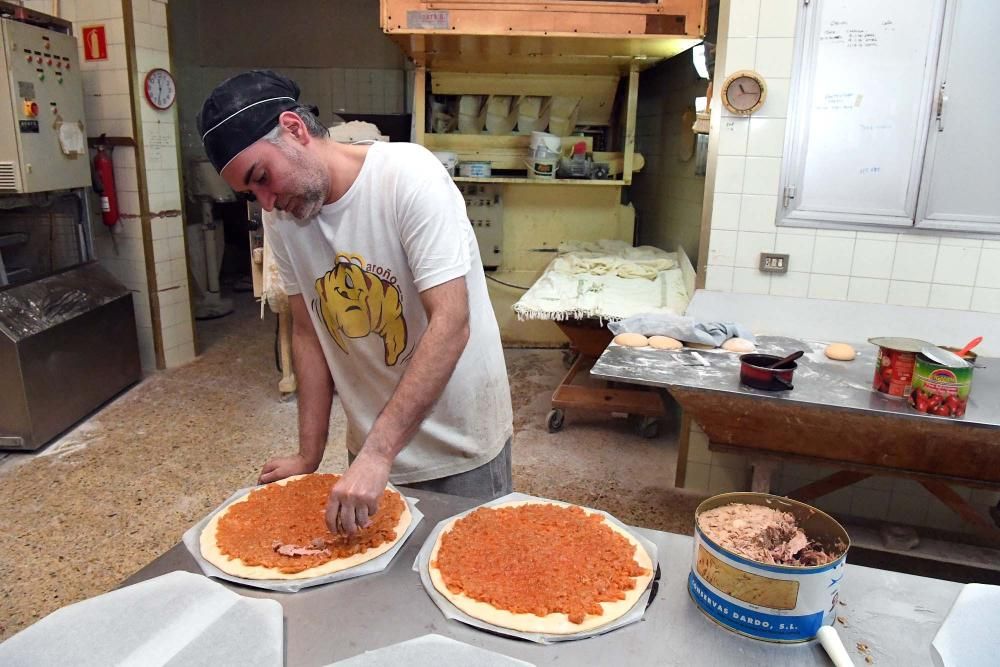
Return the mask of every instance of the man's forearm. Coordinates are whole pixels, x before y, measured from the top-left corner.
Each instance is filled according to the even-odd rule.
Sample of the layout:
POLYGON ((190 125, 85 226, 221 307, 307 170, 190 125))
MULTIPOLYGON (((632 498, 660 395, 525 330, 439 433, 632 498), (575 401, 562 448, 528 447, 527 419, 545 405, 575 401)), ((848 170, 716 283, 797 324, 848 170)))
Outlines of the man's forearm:
POLYGON ((319 342, 303 334, 294 334, 293 339, 293 355, 298 391, 297 399, 298 405, 299 453, 307 461, 318 466, 323 456, 327 439, 334 386, 319 342))
POLYGON ((466 306, 459 315, 448 313, 431 319, 410 360, 409 365, 392 396, 376 420, 365 442, 364 449, 367 454, 375 455, 391 463, 408 442, 444 391, 464 350, 469 337, 468 311, 466 306))

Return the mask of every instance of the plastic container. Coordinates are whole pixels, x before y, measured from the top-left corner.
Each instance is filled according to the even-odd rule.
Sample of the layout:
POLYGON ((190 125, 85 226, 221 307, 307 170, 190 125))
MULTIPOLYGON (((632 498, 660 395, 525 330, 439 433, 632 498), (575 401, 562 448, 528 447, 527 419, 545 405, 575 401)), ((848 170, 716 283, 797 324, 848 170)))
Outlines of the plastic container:
POLYGON ((457 153, 445 151, 437 151, 432 153, 443 165, 450 175, 454 176, 456 173, 456 169, 458 162, 458 157, 457 153))
POLYGON ((534 157, 526 163, 529 166, 528 173, 529 178, 550 180, 555 178, 559 163, 559 157, 534 157))
POLYGON ((532 131, 529 143, 530 152, 533 156, 538 154, 538 148, 543 147, 548 151, 557 155, 560 154, 562 141, 560 137, 546 132, 536 131, 532 131))
POLYGON ((703 613, 724 628, 754 639, 784 643, 797 643, 812 640, 822 626, 833 624, 838 612, 839 589, 844 573, 850 539, 843 527, 834 519, 818 509, 797 501, 764 493, 728 493, 708 498, 695 511, 694 552, 688 587, 691 598, 703 613), (793 514, 799 526, 809 538, 818 542, 829 552, 839 554, 833 561, 824 565, 807 567, 763 564, 736 554, 716 544, 701 531, 697 519, 703 512, 732 503, 762 505, 793 514))

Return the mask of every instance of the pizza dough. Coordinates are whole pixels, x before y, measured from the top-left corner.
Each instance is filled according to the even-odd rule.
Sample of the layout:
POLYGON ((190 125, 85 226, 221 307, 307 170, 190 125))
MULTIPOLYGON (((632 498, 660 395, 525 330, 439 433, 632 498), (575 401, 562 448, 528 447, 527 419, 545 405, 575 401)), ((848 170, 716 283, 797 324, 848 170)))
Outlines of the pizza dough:
MULTIPOLYGON (((275 568, 256 565, 248 565, 238 558, 233 558, 219 549, 216 539, 216 533, 219 522, 235 504, 246 502, 255 489, 251 489, 248 493, 235 500, 213 516, 202 532, 200 538, 201 555, 210 563, 224 572, 245 579, 300 579, 313 578, 342 571, 373 559, 390 550, 404 535, 412 520, 412 516, 405 500, 395 489, 388 489, 402 498, 404 505, 404 509, 395 528, 396 538, 348 558, 336 558, 311 568, 292 573, 283 572, 275 568)), ((281 487, 306 475, 299 475, 271 483, 281 487)))
POLYGON ((661 336, 656 335, 650 337, 648 340, 650 346, 657 349, 672 350, 683 348, 683 343, 671 337, 661 336))
POLYGON ((831 359, 841 361, 848 361, 853 360, 856 356, 856 351, 852 346, 844 343, 832 343, 825 350, 825 355, 831 359))
POLYGON ((619 345, 631 347, 646 347, 649 343, 647 337, 641 334, 633 333, 623 333, 616 336, 615 335, 614 342, 619 345))
POLYGON ((750 341, 743 338, 735 337, 727 340, 720 346, 727 351, 737 353, 751 353, 755 351, 755 345, 750 341))
MULTIPOLYGON (((612 602, 601 602, 602 615, 588 614, 581 623, 572 623, 567 613, 551 613, 545 616, 526 613, 514 613, 472 598, 462 593, 454 594, 448 589, 439 570, 434 567, 443 536, 452 530, 454 525, 461 517, 454 517, 440 532, 432 550, 428 563, 430 578, 436 590, 460 610, 473 617, 493 625, 520 631, 546 634, 563 635, 584 632, 611 623, 627 613, 643 594, 654 574, 651 558, 643 547, 628 532, 605 519, 604 524, 623 537, 636 548, 634 560, 648 573, 635 578, 635 587, 625 591, 625 599, 612 602)), ((537 504, 537 501, 516 501, 492 506, 491 509, 537 504)), ((570 504, 547 500, 544 504, 569 507, 570 504)), ((596 512, 584 510, 588 515, 596 512)))
POLYGON ((717 346, 698 342, 685 342, 685 346, 691 348, 701 350, 712 350, 717 348, 717 346))

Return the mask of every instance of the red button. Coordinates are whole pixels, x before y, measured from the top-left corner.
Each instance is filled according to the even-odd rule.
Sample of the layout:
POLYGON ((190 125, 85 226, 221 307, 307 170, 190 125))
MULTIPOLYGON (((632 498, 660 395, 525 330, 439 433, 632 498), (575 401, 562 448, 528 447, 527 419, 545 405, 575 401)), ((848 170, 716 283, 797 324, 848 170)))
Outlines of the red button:
POLYGON ((26 57, 26 61, 30 63, 33 62, 33 58, 30 54, 26 57))
POLYGON ((49 59, 47 62, 47 63, 50 67, 53 63, 52 59, 49 59))

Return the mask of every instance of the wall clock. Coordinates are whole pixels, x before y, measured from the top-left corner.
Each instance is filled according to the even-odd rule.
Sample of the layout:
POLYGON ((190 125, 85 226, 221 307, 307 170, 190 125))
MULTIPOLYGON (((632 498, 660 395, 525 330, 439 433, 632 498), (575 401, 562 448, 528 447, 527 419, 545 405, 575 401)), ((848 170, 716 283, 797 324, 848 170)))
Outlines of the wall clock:
POLYGON ((176 96, 176 86, 173 77, 167 70, 160 68, 154 68, 147 73, 144 84, 144 94, 150 105, 159 110, 165 110, 173 106, 176 96))
POLYGON ((751 70, 741 70, 731 74, 723 84, 721 94, 722 103, 730 113, 738 115, 749 115, 760 109, 766 98, 766 83, 761 75, 751 70))

